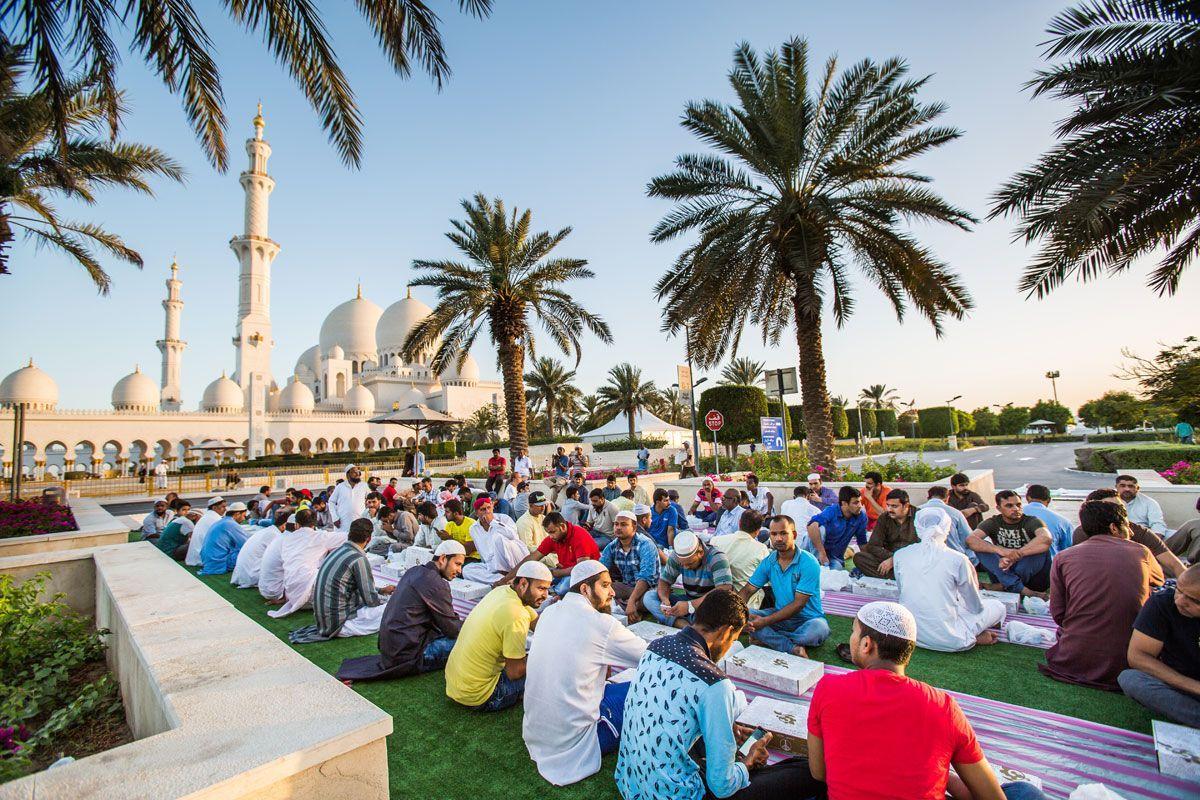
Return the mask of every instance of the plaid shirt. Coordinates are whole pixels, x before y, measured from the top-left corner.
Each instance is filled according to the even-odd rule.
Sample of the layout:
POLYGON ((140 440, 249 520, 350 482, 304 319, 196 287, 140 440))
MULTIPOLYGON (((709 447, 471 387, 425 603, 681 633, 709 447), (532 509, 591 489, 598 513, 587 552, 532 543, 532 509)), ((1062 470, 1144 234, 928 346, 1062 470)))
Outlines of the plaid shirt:
POLYGON ((619 540, 615 539, 606 546, 601 554, 600 560, 610 572, 614 572, 613 578, 627 584, 633 584, 639 580, 644 580, 652 587, 656 586, 660 571, 659 552, 653 541, 646 535, 638 533, 634 536, 632 548, 627 552, 623 549, 619 540))
POLYGON ((294 643, 325 641, 335 637, 347 620, 354 618, 361 607, 381 605, 384 601, 377 591, 368 559, 353 543, 346 542, 329 553, 322 563, 316 575, 312 601, 316 624, 293 631, 289 638, 294 643))

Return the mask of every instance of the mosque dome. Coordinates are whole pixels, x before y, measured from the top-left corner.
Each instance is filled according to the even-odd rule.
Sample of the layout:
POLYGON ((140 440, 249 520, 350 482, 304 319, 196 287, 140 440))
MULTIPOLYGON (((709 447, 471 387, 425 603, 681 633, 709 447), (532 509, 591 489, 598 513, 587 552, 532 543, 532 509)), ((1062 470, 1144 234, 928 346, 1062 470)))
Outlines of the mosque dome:
POLYGON ((58 402, 58 388, 55 382, 46 372, 36 367, 31 358, 28 365, 10 374, 0 382, 0 406, 10 407, 22 403, 33 410, 52 410, 58 402))
POLYGON ((425 394, 420 390, 414 387, 412 387, 402 394, 398 400, 398 405, 399 409, 403 409, 413 405, 425 404, 426 400, 425 394))
POLYGON ((314 410, 316 405, 313 393, 308 387, 297 378, 293 377, 285 388, 279 392, 278 406, 280 413, 297 414, 305 414, 310 413, 314 410))
POLYGON ((355 384, 346 394, 342 400, 343 410, 349 413, 364 415, 371 413, 375 410, 375 397, 368 389, 360 384, 355 384))
POLYGON ((319 342, 320 351, 331 354, 334 347, 340 345, 348 358, 354 361, 373 360, 377 359, 376 328, 383 311, 378 305, 362 297, 360 287, 358 296, 335 307, 324 320, 320 329, 319 342))
POLYGON ((302 370, 306 368, 314 375, 319 374, 321 367, 321 349, 319 345, 313 345, 301 354, 296 363, 293 372, 296 374, 300 374, 302 370))
POLYGON ((113 388, 111 397, 113 408, 119 411, 154 411, 158 408, 161 398, 161 391, 155 382, 145 374, 140 372, 140 367, 133 372, 120 379, 113 388))
POLYGON ((245 407, 243 390, 223 373, 221 377, 209 384, 204 391, 200 405, 201 411, 212 413, 237 413, 243 411, 245 407))
POLYGON ((341 360, 345 358, 345 352, 342 347, 335 345, 329 350, 328 358, 334 360, 341 360))
POLYGON ((387 308, 379 319, 374 333, 380 352, 398 352, 402 350, 409 333, 433 311, 429 306, 410 295, 394 303, 387 308))
POLYGON ((478 364, 474 358, 468 354, 460 369, 453 360, 440 375, 441 380, 447 383, 453 383, 471 385, 478 383, 480 376, 478 364))

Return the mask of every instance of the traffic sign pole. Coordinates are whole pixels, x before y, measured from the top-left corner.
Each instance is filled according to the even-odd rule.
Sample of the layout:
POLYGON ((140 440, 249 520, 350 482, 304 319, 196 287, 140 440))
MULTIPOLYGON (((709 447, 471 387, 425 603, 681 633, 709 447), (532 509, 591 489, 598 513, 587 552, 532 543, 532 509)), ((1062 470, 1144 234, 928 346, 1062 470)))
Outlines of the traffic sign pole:
POLYGON ((717 440, 717 429, 712 431, 713 435, 714 447, 714 471, 718 476, 720 475, 719 464, 719 460, 717 440))
POLYGON ((717 449, 717 432, 723 427, 724 419, 722 414, 716 410, 711 410, 705 414, 705 424, 713 432, 714 446, 714 468, 716 473, 720 475, 719 464, 719 457, 717 449))

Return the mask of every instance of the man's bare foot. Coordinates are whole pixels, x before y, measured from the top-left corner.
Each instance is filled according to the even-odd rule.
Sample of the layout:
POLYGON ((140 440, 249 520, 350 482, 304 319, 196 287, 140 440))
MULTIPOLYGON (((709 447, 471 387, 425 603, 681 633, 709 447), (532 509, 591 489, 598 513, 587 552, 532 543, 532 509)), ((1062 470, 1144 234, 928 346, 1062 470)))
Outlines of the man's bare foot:
POLYGON ((998 631, 986 630, 979 634, 976 638, 976 643, 979 645, 993 645, 998 641, 999 637, 998 631))
POLYGON ((981 581, 980 585, 982 589, 993 591, 1004 591, 1003 585, 998 583, 983 582, 981 581))
POLYGON ((285 601, 284 598, 280 598, 276 599, 265 599, 263 604, 272 606, 283 605, 285 601))
POLYGON ((803 658, 807 658, 807 653, 806 649, 802 646, 797 646, 792 649, 792 654, 803 658))

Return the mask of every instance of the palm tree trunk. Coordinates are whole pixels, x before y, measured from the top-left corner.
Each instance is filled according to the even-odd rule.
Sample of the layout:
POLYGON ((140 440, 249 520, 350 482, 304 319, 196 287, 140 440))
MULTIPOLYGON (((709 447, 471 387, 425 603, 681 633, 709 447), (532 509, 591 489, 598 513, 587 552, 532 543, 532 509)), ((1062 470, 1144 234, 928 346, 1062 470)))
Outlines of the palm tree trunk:
POLYGON ((520 451, 528 446, 527 419, 527 411, 524 381, 524 349, 512 340, 501 340, 499 348, 499 358, 501 366, 510 443, 510 463, 514 462, 520 451))
POLYGON ((8 249, 15 237, 9 222, 9 208, 7 202, 0 205, 0 274, 7 274, 8 249))
POLYGON ((548 425, 549 435, 552 439, 555 435, 555 417, 553 401, 548 398, 546 400, 546 412, 548 425))
POLYGON ((830 471, 836 466, 831 408, 827 387, 826 367, 823 350, 820 314, 801 310, 812 305, 803 301, 812 288, 798 284, 793 300, 799 356, 799 378, 802 397, 802 407, 811 462, 830 471))
POLYGON ((635 422, 635 414, 634 409, 628 407, 625 411, 627 416, 629 438, 632 442, 636 437, 635 422))

